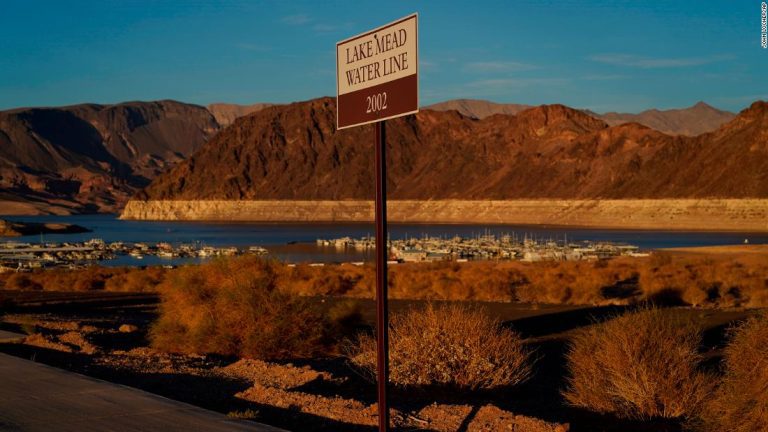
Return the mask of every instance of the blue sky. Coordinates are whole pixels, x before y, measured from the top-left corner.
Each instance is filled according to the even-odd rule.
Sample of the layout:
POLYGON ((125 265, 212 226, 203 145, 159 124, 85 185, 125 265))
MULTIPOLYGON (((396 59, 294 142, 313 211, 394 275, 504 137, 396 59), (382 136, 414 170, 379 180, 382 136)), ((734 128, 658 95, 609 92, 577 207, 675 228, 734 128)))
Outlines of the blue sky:
POLYGON ((213 102, 288 102, 335 94, 335 42, 413 12, 419 12, 420 98, 423 105, 453 98, 475 98, 523 104, 561 103, 600 112, 685 107, 702 100, 721 108, 738 111, 758 99, 768 99, 768 50, 760 48, 760 0, 687 1, 502 1, 498 2, 438 1, 129 1, 60 1, 4 0, 0 12, 0 109, 24 106, 53 106, 85 102, 110 103, 131 100, 173 99, 204 105, 213 102))

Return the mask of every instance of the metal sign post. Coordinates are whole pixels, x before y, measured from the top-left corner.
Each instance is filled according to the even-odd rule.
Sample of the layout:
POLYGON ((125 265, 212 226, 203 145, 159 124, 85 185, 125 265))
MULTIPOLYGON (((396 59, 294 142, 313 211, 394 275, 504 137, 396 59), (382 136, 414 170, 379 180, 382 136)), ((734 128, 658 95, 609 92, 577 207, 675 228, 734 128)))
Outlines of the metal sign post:
POLYGON ((376 231, 375 239, 376 253, 376 296, 377 318, 377 371, 379 426, 379 431, 384 432, 388 431, 389 417, 387 391, 387 384, 389 380, 388 335, 388 292, 387 269, 388 254, 386 212, 386 121, 375 122, 375 161, 376 169, 375 219, 376 231))
POLYGON ((379 432, 386 432, 389 428, 389 415, 387 395, 387 388, 389 373, 387 271, 388 256, 386 202, 386 120, 418 112, 418 84, 417 13, 391 23, 337 43, 337 130, 374 122, 375 142, 375 168, 376 182, 375 204, 376 246, 377 370, 379 432))

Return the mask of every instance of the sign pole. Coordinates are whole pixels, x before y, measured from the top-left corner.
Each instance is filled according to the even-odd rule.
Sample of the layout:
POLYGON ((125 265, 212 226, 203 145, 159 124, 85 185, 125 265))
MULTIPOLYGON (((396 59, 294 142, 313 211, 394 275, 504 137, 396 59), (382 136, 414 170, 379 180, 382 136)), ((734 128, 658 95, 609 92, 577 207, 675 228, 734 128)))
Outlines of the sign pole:
POLYGON ((387 395, 387 388, 389 373, 388 327, 387 268, 388 253, 387 236, 386 207, 386 122, 382 120, 375 123, 375 167, 376 179, 375 214, 376 236, 375 240, 376 256, 376 294, 377 316, 377 372, 379 427, 379 432, 387 432, 389 428, 389 415, 387 395))
POLYGON ((336 129, 340 130, 374 123, 375 141, 375 203, 376 293, 377 327, 376 331, 377 349, 376 360, 379 432, 387 432, 389 428, 388 391, 389 373, 387 266, 389 252, 387 231, 386 198, 386 120, 417 113, 419 109, 418 96, 418 14, 414 13, 387 24, 336 43, 336 97, 336 129))

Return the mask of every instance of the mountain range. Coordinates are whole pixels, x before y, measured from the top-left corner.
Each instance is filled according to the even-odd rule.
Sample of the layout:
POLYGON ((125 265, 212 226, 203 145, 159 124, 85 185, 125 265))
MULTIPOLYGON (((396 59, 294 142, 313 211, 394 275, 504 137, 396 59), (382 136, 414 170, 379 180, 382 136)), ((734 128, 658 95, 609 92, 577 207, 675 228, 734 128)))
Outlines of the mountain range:
MULTIPOLYGON (((369 156, 358 143, 369 141, 365 128, 337 133, 333 127, 335 107, 333 99, 326 98, 288 105, 256 104, 252 105, 214 104, 205 107, 172 101, 133 102, 111 105, 85 104, 55 108, 21 108, 0 112, 0 214, 118 212, 130 197, 147 186, 139 198, 178 197, 322 198, 337 199, 367 197, 370 191, 369 156), (222 181, 199 181, 197 173, 210 170, 222 181), (215 163, 232 164, 233 169, 216 172, 215 163)), ((415 117, 391 122, 390 141, 400 161, 394 161, 394 197, 452 197, 623 196, 621 190, 646 190, 648 196, 664 192, 664 186, 655 192, 630 185, 639 180, 623 179, 628 186, 599 189, 610 176, 625 176, 622 157, 636 158, 634 164, 664 163, 648 159, 662 148, 681 146, 687 149, 697 143, 728 140, 711 136, 692 138, 670 135, 717 130, 726 117, 732 120, 734 115, 700 103, 688 109, 660 111, 652 110, 635 115, 610 113, 602 115, 554 104, 538 107, 473 100, 454 100, 428 107, 415 117), (636 149, 605 158, 596 150, 617 145, 636 149), (559 181, 569 186, 552 185, 546 174, 556 167, 559 181), (657 129, 672 130, 668 135, 639 125, 657 120, 657 129), (432 178, 431 169, 445 172, 446 179, 432 178), (541 178, 534 185, 515 176, 541 178), (458 188, 449 181, 462 178, 458 188), (434 154, 442 155, 436 161, 429 158, 434 154)), ((746 183, 734 189, 755 190, 746 183)), ((656 181, 658 173, 650 173, 648 179, 656 181)))
MULTIPOLYGON (((703 102, 699 102, 689 108, 664 110, 650 109, 636 114, 612 112, 601 114, 588 110, 583 110, 593 117, 603 120, 611 126, 627 123, 638 123, 667 134, 693 136, 713 131, 733 118, 735 114, 730 112, 717 109, 703 102)), ((515 104, 501 104, 483 100, 465 99, 457 99, 431 105, 424 108, 442 111, 455 110, 466 116, 481 119, 496 114, 516 114, 534 106, 515 104)))
MULTIPOLYGON (((671 136, 633 122, 613 126, 584 112, 561 105, 547 105, 526 109, 514 115, 494 114, 478 120, 455 111, 424 110, 415 115, 387 121, 388 151, 388 195, 395 200, 562 198, 566 199, 595 198, 768 198, 768 102, 756 102, 717 130, 694 137, 671 136)), ((362 200, 373 198, 373 175, 372 128, 362 127, 335 131, 335 99, 323 98, 264 109, 239 119, 218 134, 192 156, 161 175, 135 197, 139 200, 362 200)))

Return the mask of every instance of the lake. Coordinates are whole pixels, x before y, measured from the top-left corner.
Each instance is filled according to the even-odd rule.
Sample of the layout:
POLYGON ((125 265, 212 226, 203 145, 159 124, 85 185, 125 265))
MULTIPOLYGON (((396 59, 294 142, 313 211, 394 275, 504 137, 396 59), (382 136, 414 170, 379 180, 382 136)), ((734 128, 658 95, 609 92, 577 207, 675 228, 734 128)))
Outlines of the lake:
MULTIPOLYGON (((117 219, 117 215, 76 215, 72 216, 8 216, 3 219, 30 222, 52 222, 76 224, 91 229, 92 233, 45 235, 42 240, 46 242, 76 242, 99 238, 106 242, 191 243, 212 246, 232 246, 243 247, 258 245, 267 248, 273 256, 288 262, 343 262, 373 260, 372 252, 345 250, 315 245, 318 238, 330 239, 348 236, 357 238, 374 235, 373 223, 251 223, 140 221, 125 221, 117 219)), ((636 245, 643 250, 677 247, 743 244, 746 238, 753 244, 768 244, 768 232, 716 232, 682 231, 626 230, 537 226, 458 224, 389 224, 390 237, 394 239, 426 236, 467 237, 488 234, 500 235, 505 234, 527 235, 538 240, 603 241, 636 245)), ((103 265, 137 265, 176 264, 201 261, 197 258, 171 260, 147 255, 142 261, 126 255, 115 260, 103 261, 103 265)), ((42 241, 38 235, 5 239, 33 243, 42 241)))

